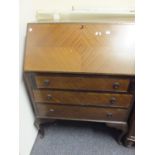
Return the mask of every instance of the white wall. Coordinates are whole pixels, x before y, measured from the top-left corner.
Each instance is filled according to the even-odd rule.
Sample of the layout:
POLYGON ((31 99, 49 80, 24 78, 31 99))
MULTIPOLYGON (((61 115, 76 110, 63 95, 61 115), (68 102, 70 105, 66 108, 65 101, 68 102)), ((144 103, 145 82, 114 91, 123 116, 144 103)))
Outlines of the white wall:
POLYGON ((20 47, 20 101, 20 151, 20 155, 29 155, 35 140, 37 133, 37 131, 33 125, 34 119, 34 118, 28 98, 22 79, 22 71, 23 61, 24 47, 24 43, 26 28, 26 23, 31 22, 35 21, 36 12, 37 10, 54 11, 61 11, 59 12, 67 11, 71 11, 71 7, 73 6, 76 8, 99 8, 97 7, 102 8, 114 10, 121 9, 133 9, 134 7, 134 0, 90 0, 40 0, 20 0, 20 43, 19 41, 20 47))
POLYGON ((35 5, 34 5, 36 10, 38 9, 42 10, 57 11, 70 11, 72 7, 73 6, 78 9, 93 8, 98 8, 114 10, 121 9, 134 9, 134 0, 32 0, 35 5))
POLYGON ((23 63, 24 45, 25 34, 26 30, 26 23, 34 20, 35 14, 34 8, 31 2, 31 0, 20 0, 20 33, 19 40, 20 38, 19 45, 20 43, 19 52, 20 59, 19 57, 20 63, 20 84, 19 82, 20 88, 20 96, 19 100, 20 106, 19 104, 20 112, 20 155, 29 155, 35 140, 37 133, 37 131, 33 125, 34 119, 34 118, 30 105, 27 94, 25 90, 24 84, 22 79, 22 75, 23 67, 22 69, 23 63))

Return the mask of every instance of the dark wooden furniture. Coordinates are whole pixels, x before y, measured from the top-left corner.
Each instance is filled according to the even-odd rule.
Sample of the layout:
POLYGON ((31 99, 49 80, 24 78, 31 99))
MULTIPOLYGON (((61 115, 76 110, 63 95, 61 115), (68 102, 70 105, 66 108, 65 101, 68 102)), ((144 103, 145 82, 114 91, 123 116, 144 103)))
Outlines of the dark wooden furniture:
POLYGON ((129 122, 129 129, 126 137, 125 138, 125 145, 128 147, 134 146, 135 144, 135 114, 134 110, 131 114, 131 116, 129 122))
POLYGON ((134 100, 134 42, 133 38, 134 28, 134 24, 123 23, 125 24, 112 23, 92 24, 88 23, 84 24, 78 23, 42 23, 38 24, 32 23, 27 26, 27 35, 25 49, 24 72, 25 83, 32 102, 32 105, 36 119, 35 124, 41 133, 43 134, 42 124, 54 121, 58 119, 69 120, 92 121, 106 123, 108 127, 113 127, 122 131, 122 132, 118 139, 121 140, 128 130, 128 121, 131 110, 133 106, 134 100))

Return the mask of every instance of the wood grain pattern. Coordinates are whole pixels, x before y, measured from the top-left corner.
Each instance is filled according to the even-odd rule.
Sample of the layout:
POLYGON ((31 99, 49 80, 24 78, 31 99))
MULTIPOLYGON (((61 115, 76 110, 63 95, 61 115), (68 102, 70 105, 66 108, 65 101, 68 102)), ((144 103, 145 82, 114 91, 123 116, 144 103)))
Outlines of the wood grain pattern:
POLYGON ((57 91, 33 90, 34 98, 35 102, 44 103, 54 103, 60 105, 64 104, 77 105, 102 106, 110 107, 114 107, 129 108, 130 104, 131 106, 132 95, 124 94, 113 94, 99 93, 85 92, 81 92, 63 91, 57 91))
POLYGON ((98 73, 121 74, 134 75, 134 24, 83 24, 55 23, 49 24, 30 24, 28 25, 26 45, 25 52, 25 57, 24 70, 27 71, 53 72, 69 72, 92 73, 98 73), (83 25, 83 28, 80 27, 83 25))
POLYGON ((68 76, 60 75, 62 76, 57 75, 45 76, 39 76, 39 75, 34 77, 36 82, 37 88, 47 88, 58 89, 83 90, 87 90, 92 91, 90 90, 107 91, 114 91, 127 92, 130 81, 129 79, 113 78, 109 78, 97 77, 83 76, 85 75, 77 76, 68 76), (118 83, 119 85, 119 86, 115 88, 114 85, 118 83))
POLYGON ((38 110, 38 117, 47 117, 60 119, 60 118, 77 119, 85 119, 96 120, 121 121, 126 121, 127 119, 127 110, 118 109, 104 108, 85 107, 77 106, 76 106, 52 105, 37 104, 38 110))

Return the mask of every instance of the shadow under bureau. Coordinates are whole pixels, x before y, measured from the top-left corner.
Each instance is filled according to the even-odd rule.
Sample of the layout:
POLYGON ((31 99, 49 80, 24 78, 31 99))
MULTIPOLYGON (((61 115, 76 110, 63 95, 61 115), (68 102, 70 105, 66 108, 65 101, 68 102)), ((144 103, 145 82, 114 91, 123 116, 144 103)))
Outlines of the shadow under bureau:
POLYGON ((106 123, 106 126, 113 127, 122 131, 121 135, 118 138, 119 143, 122 138, 128 131, 128 122, 132 108, 134 107, 134 41, 133 34, 134 24, 126 24, 110 23, 94 24, 87 23, 83 24, 79 23, 30 23, 27 28, 27 35, 25 49, 24 72, 24 78, 31 101, 35 116, 35 124, 42 136, 43 134, 43 124, 52 122, 59 119, 66 120, 93 121, 106 123))

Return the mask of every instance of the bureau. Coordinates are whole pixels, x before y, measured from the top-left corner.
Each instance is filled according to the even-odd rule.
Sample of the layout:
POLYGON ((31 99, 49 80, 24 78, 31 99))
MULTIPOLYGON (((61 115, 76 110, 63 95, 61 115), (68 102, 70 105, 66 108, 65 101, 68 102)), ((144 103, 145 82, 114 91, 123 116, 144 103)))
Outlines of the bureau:
POLYGON ((40 134, 43 136, 43 123, 50 123, 56 120, 66 120, 87 121, 104 122, 107 126, 115 128, 121 131, 121 133, 118 138, 118 141, 121 142, 122 138, 128 131, 128 122, 131 110, 134 106, 134 24, 130 23, 118 24, 120 23, 29 23, 27 27, 27 35, 25 45, 24 70, 24 79, 31 102, 35 117, 35 124, 38 129, 40 134))

